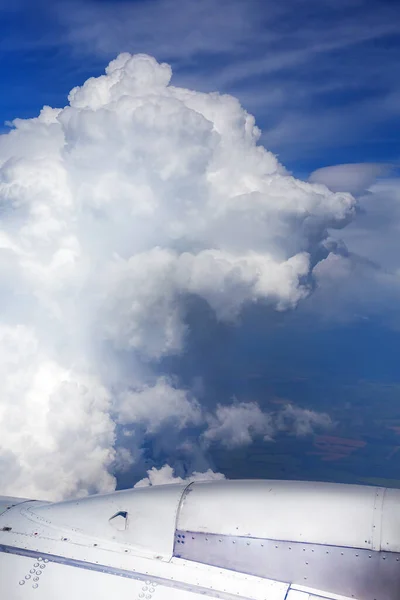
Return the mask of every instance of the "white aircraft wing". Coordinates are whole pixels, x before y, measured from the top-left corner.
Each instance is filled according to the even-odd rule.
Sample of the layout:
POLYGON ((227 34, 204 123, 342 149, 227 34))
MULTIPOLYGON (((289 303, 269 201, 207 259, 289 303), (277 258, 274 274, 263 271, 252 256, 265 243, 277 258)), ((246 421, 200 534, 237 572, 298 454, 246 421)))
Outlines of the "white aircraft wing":
POLYGON ((260 481, 218 481, 210 482, 140 488, 57 503, 0 497, 0 598, 6 600, 77 600, 82 599, 111 600, 196 600, 201 597, 255 600, 400 600, 400 491, 374 487, 302 482, 260 481))

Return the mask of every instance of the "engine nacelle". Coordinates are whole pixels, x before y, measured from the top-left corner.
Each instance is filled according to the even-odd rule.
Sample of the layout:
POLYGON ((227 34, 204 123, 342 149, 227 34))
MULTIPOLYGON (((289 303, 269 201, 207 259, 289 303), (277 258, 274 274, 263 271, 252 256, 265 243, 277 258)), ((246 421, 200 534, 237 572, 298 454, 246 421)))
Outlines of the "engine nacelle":
POLYGON ((204 595, 275 600, 307 600, 312 597, 337 598, 347 597, 362 600, 397 600, 400 596, 400 490, 364 486, 282 481, 216 481, 132 489, 57 503, 50 503, 10 498, 0 499, 0 578, 7 591, 5 598, 20 599, 35 591, 38 599, 87 597, 87 589, 97 591, 88 597, 108 598, 117 594, 121 599, 137 597, 147 600, 156 592, 160 599, 204 595))

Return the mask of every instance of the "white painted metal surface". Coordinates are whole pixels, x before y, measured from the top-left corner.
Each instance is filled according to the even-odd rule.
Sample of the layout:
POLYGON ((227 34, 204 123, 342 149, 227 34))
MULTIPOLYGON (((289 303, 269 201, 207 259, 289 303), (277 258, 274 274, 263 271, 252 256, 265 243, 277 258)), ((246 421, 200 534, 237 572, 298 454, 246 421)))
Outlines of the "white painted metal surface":
POLYGON ((292 589, 288 591, 287 600, 309 600, 309 593, 292 589))
POLYGON ((383 504, 383 509, 381 519, 381 549, 397 552, 400 552, 400 497, 399 490, 391 489, 386 489, 385 492, 383 504))
POLYGON ((294 585, 290 587, 290 592, 289 590, 288 596, 291 600, 289 593, 292 593, 296 591, 309 594, 309 600, 355 600, 349 597, 333 593, 329 594, 323 590, 312 589, 305 586, 294 585))
POLYGON ((26 517, 39 525, 44 524, 48 527, 64 533, 64 537, 69 537, 74 533, 89 536, 98 541, 105 540, 130 546, 166 560, 172 558, 177 511, 186 485, 170 485, 151 488, 142 488, 89 497, 79 500, 39 506, 32 504, 23 509, 26 517), (120 518, 116 527, 113 517, 119 513, 127 513, 126 526, 122 527, 120 518))
MULTIPOLYGON (((187 584, 184 588, 177 585, 171 585, 170 581, 161 582, 150 575, 146 578, 141 580, 129 579, 106 573, 87 571, 66 565, 45 563, 43 570, 33 566, 39 563, 33 559, 23 558, 16 559, 7 555, 1 565, 5 572, 13 574, 9 577, 1 576, 1 598, 5 600, 72 600, 108 600, 117 598, 119 600, 197 600, 204 598, 206 590, 197 587, 193 584, 187 584)), ((234 600, 239 596, 235 593, 227 594, 222 591, 216 582, 214 589, 208 589, 210 598, 220 598, 224 600, 234 600)), ((283 600, 284 596, 267 596, 268 600, 283 600)), ((255 597, 250 594, 243 596, 248 599, 255 597)))
POLYGON ((12 507, 25 501, 27 500, 22 498, 6 497, 0 497, 0 514, 12 507))
MULTIPOLYGON (((267 591, 269 600, 284 600, 289 584, 174 558, 168 562, 165 557, 156 553, 169 539, 170 527, 174 538, 176 511, 185 486, 163 486, 117 494, 116 501, 108 495, 52 505, 30 502, 13 508, 0 516, 0 546, 1 598, 16 600, 28 599, 35 592, 39 600, 61 600, 116 597, 122 600, 149 599, 143 590, 149 580, 156 583, 155 600, 188 599, 207 596, 230 600, 241 598, 248 600, 265 600, 267 591), (148 521, 134 521, 147 550, 128 541, 115 539, 119 532, 110 525, 108 520, 121 506, 139 512, 138 501, 148 521), (155 522, 161 526, 167 507, 174 515, 174 519, 169 518, 162 529, 159 541, 155 522), (121 500, 122 495, 135 496, 135 501, 121 500), (86 505, 96 507, 89 512, 86 505)), ((169 542, 164 548, 170 550, 169 542)))
MULTIPOLYGON (((320 555, 338 556, 338 579, 342 563, 351 549, 356 571, 365 559, 369 567, 382 561, 382 569, 377 571, 387 585, 381 600, 397 600, 400 596, 400 556, 389 552, 399 550, 400 528, 400 491, 369 487, 314 483, 266 481, 225 481, 142 488, 54 504, 28 501, 15 505, 15 499, 0 499, 0 550, 1 598, 16 600, 35 597, 39 600, 61 600, 117 597, 121 600, 195 600, 201 596, 231 600, 238 598, 250 600, 347 600, 335 592, 335 578, 327 579, 329 589, 313 590, 309 570, 325 564, 320 555), (287 567, 280 575, 268 573, 274 558, 269 547, 271 543, 279 550, 285 544, 287 567), (243 547, 251 549, 253 543, 260 546, 257 556, 267 568, 256 572, 248 568, 243 547), (182 555, 197 539, 196 534, 189 538, 184 532, 197 532, 205 549, 201 559, 182 555), (223 564, 212 563, 217 548, 225 549, 226 557, 233 555, 235 562, 223 564), (299 559, 302 573, 299 582, 283 576, 293 571, 288 564, 299 559), (300 542, 300 559, 294 545, 287 542, 300 542), (218 534, 212 544, 206 534, 218 534), (382 547, 385 553, 374 552, 382 547)), ((353 600, 375 600, 366 585, 361 594, 352 594, 353 600)))
POLYGON ((219 482, 194 484, 183 502, 178 519, 178 529, 198 532, 255 537, 264 537, 270 539, 333 545, 378 550, 382 547, 387 550, 398 550, 400 543, 400 490, 388 490, 384 498, 384 488, 352 485, 340 486, 336 484, 283 481, 223 481, 219 482), (381 522, 383 531, 381 540, 381 522))
POLYGON ((285 600, 354 600, 354 598, 351 598, 340 595, 334 594, 330 594, 325 591, 318 590, 312 589, 307 589, 304 585, 303 587, 291 586, 288 592, 285 600))

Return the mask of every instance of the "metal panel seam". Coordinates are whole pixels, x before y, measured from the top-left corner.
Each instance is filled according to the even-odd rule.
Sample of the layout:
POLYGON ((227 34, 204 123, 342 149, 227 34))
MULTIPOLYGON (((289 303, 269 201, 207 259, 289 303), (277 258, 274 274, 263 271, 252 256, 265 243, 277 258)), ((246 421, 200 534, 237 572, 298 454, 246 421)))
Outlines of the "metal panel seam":
POLYGON ((178 528, 178 523, 181 510, 183 504, 192 487, 194 482, 192 481, 184 488, 178 502, 175 514, 175 522, 174 533, 173 546, 171 554, 169 561, 170 562, 175 555, 176 535, 178 528))
MULTIPOLYGON (((175 534, 179 533, 181 534, 229 538, 236 538, 244 541, 248 540, 252 540, 256 541, 263 540, 281 544, 295 544, 309 546, 313 545, 315 546, 333 548, 344 548, 350 550, 366 551, 369 549, 361 546, 353 546, 339 545, 331 543, 312 542, 277 538, 261 538, 253 536, 213 533, 202 531, 198 531, 186 530, 177 528, 175 534)), ((393 553, 391 550, 382 550, 389 553, 393 553)))
POLYGON ((371 544, 372 550, 379 551, 381 550, 381 541, 382 525, 383 509, 384 497, 386 492, 386 488, 380 487, 376 489, 374 501, 373 513, 372 522, 372 529, 371 544))

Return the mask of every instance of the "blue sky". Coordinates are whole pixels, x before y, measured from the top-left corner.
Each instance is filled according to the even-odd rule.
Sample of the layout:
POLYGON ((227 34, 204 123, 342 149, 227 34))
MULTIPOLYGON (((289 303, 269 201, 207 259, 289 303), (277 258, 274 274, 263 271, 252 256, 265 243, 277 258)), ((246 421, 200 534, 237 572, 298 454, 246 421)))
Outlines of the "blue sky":
POLYGON ((14 2, 0 2, 2 74, 3 91, 0 102, 0 121, 35 115, 44 103, 53 106, 65 105, 67 92, 91 75, 100 74, 109 60, 121 51, 146 52, 173 65, 175 83, 204 91, 216 90, 236 95, 256 119, 263 132, 263 143, 279 155, 283 163, 297 174, 305 174, 319 167, 336 163, 397 161, 400 129, 399 108, 399 83, 396 74, 400 56, 398 37, 399 6, 396 2, 372 0, 338 0, 320 3, 316 0, 291 0, 281 3, 258 0, 203 0, 199 2, 183 0, 101 0, 14 2))
MULTIPOLYGON (((316 273, 316 292, 293 313, 272 314, 263 307, 245 314, 234 328, 219 324, 206 310, 187 313, 192 333, 185 356, 163 361, 159 371, 173 372, 190 388, 201 378, 211 402, 235 397, 258 400, 284 397, 295 403, 329 412, 338 423, 337 435, 373 440, 370 476, 400 479, 398 460, 381 463, 381 445, 396 446, 396 434, 387 428, 389 418, 400 420, 400 373, 398 369, 400 333, 400 198, 398 178, 400 127, 400 81, 397 73, 400 62, 400 4, 387 0, 288 0, 280 3, 269 0, 94 0, 35 2, 0 0, 0 40, 1 66, 0 122, 37 115, 43 105, 64 107, 69 89, 103 72, 105 65, 121 51, 148 53, 172 65, 175 84, 203 91, 217 91, 237 96, 262 129, 261 143, 278 155, 282 163, 297 176, 307 178, 313 170, 353 162, 356 166, 351 181, 345 168, 313 175, 319 182, 334 174, 333 185, 342 190, 351 189, 359 199, 359 215, 353 224, 332 236, 338 245, 331 270, 316 273), (359 413, 369 403, 371 410, 360 422, 359 413), (384 417, 380 418, 379 397, 384 417)), ((346 479, 352 471, 354 480, 365 474, 366 459, 326 474, 327 478, 346 479)), ((301 474, 312 478, 305 461, 301 474)), ((219 469, 218 457, 211 458, 219 469)))

